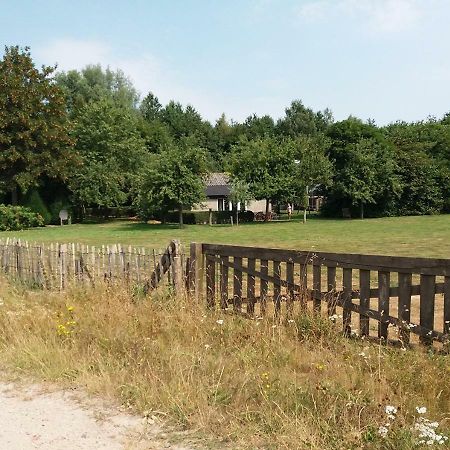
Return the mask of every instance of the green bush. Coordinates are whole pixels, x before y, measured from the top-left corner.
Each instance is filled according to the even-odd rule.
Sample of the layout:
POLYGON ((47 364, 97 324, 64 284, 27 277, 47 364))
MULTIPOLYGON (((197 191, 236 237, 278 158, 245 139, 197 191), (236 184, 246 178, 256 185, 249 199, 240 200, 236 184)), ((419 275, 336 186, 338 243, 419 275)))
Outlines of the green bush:
POLYGON ((128 206, 122 206, 118 207, 106 207, 90 208, 86 208, 86 218, 98 219, 121 218, 126 218, 135 216, 136 214, 135 208, 128 206))
MULTIPOLYGON (((183 213, 183 220, 184 224, 209 224, 209 211, 187 211, 183 213)), ((236 216, 234 211, 212 211, 212 224, 229 224, 231 220, 232 215, 235 222, 236 216)), ((243 223, 254 222, 254 213, 250 211, 239 212, 239 222, 243 223)), ((173 211, 165 214, 165 222, 170 223, 178 223, 179 217, 178 211, 173 211)), ((159 221, 163 219, 158 216, 159 221)))
POLYGON ((61 210, 66 210, 69 212, 69 216, 72 216, 72 212, 71 207, 68 203, 67 199, 66 199, 60 198, 62 199, 57 199, 53 201, 53 202, 49 204, 49 209, 51 216, 51 223, 54 224, 60 224, 60 221, 59 214, 61 210))
POLYGON ((38 213, 33 212, 28 208, 21 206, 7 206, 0 203, 0 231, 14 231, 28 228, 44 226, 45 223, 43 217, 38 213))
POLYGON ((45 224, 50 224, 52 220, 52 215, 51 213, 45 204, 42 198, 37 190, 31 190, 26 195, 23 202, 23 206, 29 208, 32 212, 40 214, 43 217, 45 224))

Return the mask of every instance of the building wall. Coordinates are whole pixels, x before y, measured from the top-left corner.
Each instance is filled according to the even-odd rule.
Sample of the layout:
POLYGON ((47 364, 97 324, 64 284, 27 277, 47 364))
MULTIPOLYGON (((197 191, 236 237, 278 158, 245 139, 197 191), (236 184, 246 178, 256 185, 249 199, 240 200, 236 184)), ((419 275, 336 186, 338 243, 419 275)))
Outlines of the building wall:
MULTIPOLYGON (((218 211, 218 199, 207 199, 200 204, 196 205, 191 209, 194 211, 208 211, 210 208, 214 211, 218 211)), ((251 200, 247 202, 246 209, 255 213, 262 211, 265 212, 266 202, 265 200, 251 200)), ((269 203, 269 211, 271 211, 271 206, 269 203)))
MULTIPOLYGON (((255 213, 260 212, 260 211, 265 212, 266 204, 266 200, 252 200, 248 202, 246 209, 255 213)), ((269 202, 269 211, 271 211, 271 205, 269 202)))
POLYGON ((192 209, 192 211, 209 211, 209 209, 213 209, 211 210, 216 211, 218 210, 218 199, 206 199, 208 200, 204 200, 201 204, 194 205, 192 209))

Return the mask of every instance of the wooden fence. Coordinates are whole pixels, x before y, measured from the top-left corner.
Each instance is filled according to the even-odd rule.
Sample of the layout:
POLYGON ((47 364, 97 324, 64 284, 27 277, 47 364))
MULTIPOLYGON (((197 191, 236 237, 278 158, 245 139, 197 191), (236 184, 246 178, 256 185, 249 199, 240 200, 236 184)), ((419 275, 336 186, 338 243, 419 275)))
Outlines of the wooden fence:
POLYGON ((8 239, 0 241, 0 270, 9 277, 16 278, 34 285, 50 289, 63 289, 73 282, 87 282, 94 284, 98 281, 140 283, 146 292, 166 281, 181 294, 187 284, 192 297, 198 300, 205 298, 208 307, 232 308, 236 313, 258 316, 273 314, 276 318, 291 317, 296 313, 327 314, 334 321, 342 321, 344 333, 396 341, 406 345, 418 341, 429 346, 432 342, 448 343, 450 331, 450 260, 316 252, 207 244, 191 243, 189 257, 184 256, 178 241, 172 241, 166 249, 158 250, 117 245, 90 246, 77 244, 56 244, 44 245, 8 239))
POLYGON ((48 289, 63 289, 72 282, 88 282, 93 284, 98 281, 137 283, 142 285, 146 291, 156 287, 161 282, 165 280, 180 290, 183 283, 182 276, 183 257, 178 241, 172 241, 166 249, 158 250, 140 247, 124 246, 117 244, 113 245, 91 246, 79 244, 56 243, 48 245, 27 242, 15 239, 0 240, 0 270, 10 278, 15 278, 32 285, 44 287, 48 289))
POLYGON ((353 333, 363 336, 375 336, 387 340, 393 340, 408 344, 414 340, 429 345, 434 341, 445 343, 449 341, 450 321, 450 260, 316 252, 191 243, 190 284, 194 296, 198 298, 205 295, 208 307, 233 307, 236 312, 262 316, 272 312, 278 318, 284 311, 288 318, 298 309, 305 312, 326 313, 334 320, 342 320, 343 330, 347 335, 353 333))

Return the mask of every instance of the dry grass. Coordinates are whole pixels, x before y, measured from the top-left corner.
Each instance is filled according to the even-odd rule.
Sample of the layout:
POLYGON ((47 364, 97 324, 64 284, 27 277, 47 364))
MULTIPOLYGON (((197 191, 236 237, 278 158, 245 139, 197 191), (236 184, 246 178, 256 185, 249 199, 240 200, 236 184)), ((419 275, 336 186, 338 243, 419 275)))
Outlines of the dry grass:
POLYGON ((279 324, 269 319, 252 321, 220 312, 207 312, 201 307, 163 293, 145 299, 138 293, 104 286, 91 290, 70 290, 64 294, 24 290, 0 280, 0 355, 4 367, 15 373, 65 384, 85 386, 90 392, 117 399, 139 411, 157 411, 178 427, 195 431, 198 435, 210 438, 209 443, 220 448, 309 449, 410 449, 421 448, 411 428, 417 414, 415 406, 428 407, 427 417, 441 423, 437 431, 450 435, 450 363, 448 356, 416 351, 405 351, 342 338, 330 320, 301 316, 290 322, 279 324), (385 405, 394 405, 399 409, 386 438, 378 436, 378 428, 387 422, 385 405))

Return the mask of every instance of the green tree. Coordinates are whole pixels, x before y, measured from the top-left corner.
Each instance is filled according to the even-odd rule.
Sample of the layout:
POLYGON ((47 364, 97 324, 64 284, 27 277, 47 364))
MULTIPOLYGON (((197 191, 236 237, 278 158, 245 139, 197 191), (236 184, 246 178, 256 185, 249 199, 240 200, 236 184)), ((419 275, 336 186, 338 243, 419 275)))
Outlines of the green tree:
POLYGON ((450 210, 450 126, 443 121, 438 121, 431 119, 425 122, 408 123, 400 122, 387 126, 384 130, 386 136, 395 146, 396 150, 397 172, 402 184, 402 192, 398 202, 396 213, 405 215, 416 214, 427 214, 450 210))
POLYGON ((234 147, 228 163, 230 171, 234 179, 240 180, 247 184, 257 200, 266 200, 266 221, 268 216, 270 201, 284 201, 290 198, 292 191, 292 181, 294 174, 294 156, 292 147, 274 138, 267 137, 254 140, 249 140, 244 138, 234 147))
POLYGON ((286 143, 291 147, 294 160, 292 183, 292 195, 291 199, 295 199, 296 203, 304 205, 304 222, 306 222, 306 209, 308 202, 308 194, 310 189, 320 186, 327 186, 331 184, 332 176, 332 165, 327 155, 330 144, 330 140, 322 134, 314 136, 301 136, 290 140, 286 143))
POLYGON ((333 117, 330 110, 326 109, 322 112, 315 113, 311 108, 306 108, 300 100, 294 100, 289 107, 285 109, 285 116, 277 121, 277 128, 280 135, 286 137, 295 137, 301 135, 305 135, 312 136, 320 132, 324 132, 333 122, 333 117))
POLYGON ((253 194, 251 193, 249 185, 241 180, 237 179, 233 179, 231 183, 231 188, 230 192, 229 199, 235 207, 236 217, 236 225, 239 225, 239 209, 238 204, 244 204, 254 198, 253 194))
POLYGON ((186 106, 185 108, 178 102, 171 101, 160 111, 159 115, 162 122, 167 125, 171 135, 175 140, 180 140, 187 137, 194 138, 198 144, 202 146, 206 145, 206 140, 208 124, 203 121, 199 113, 190 105, 186 106))
POLYGON ((144 98, 140 104, 139 109, 142 115, 146 121, 151 122, 155 120, 159 119, 160 113, 162 106, 157 97, 150 91, 144 98))
POLYGON ((76 159, 73 150, 73 143, 69 136, 70 123, 66 113, 64 96, 54 82, 53 75, 55 68, 45 66, 40 70, 35 67, 28 48, 22 50, 17 46, 5 47, 5 52, 0 64, 0 191, 10 191, 13 205, 17 203, 17 192, 19 188, 24 194, 30 187, 37 186, 42 176, 65 179, 68 167, 74 164, 76 159))
POLYGON ((266 136, 274 136, 276 133, 276 129, 274 121, 270 116, 266 115, 258 117, 255 113, 247 118, 243 124, 242 130, 249 140, 250 139, 262 138, 266 136))
POLYGON ((137 122, 137 117, 133 112, 118 106, 107 100, 88 103, 80 110, 74 134, 77 141, 76 147, 82 159, 82 166, 73 172, 69 185, 74 195, 75 201, 81 206, 118 206, 130 201, 130 196, 140 172, 148 159, 145 143, 138 131, 137 122))
POLYGON ((182 140, 178 144, 167 149, 160 154, 152 156, 151 162, 147 165, 141 176, 138 196, 136 200, 142 219, 147 219, 153 215, 165 214, 173 210, 179 210, 179 226, 183 227, 183 208, 190 208, 204 200, 205 190, 204 179, 207 173, 206 168, 206 151, 194 145, 188 140, 182 140))
POLYGON ((374 125, 364 123, 358 119, 351 117, 349 119, 333 124, 329 129, 327 133, 332 142, 328 153, 333 165, 333 178, 332 183, 326 191, 326 203, 324 207, 326 213, 338 215, 343 207, 358 207, 361 218, 365 213, 365 205, 371 205, 370 215, 379 215, 392 214, 401 189, 401 183, 396 171, 396 164, 394 150, 392 146, 374 125))
POLYGON ((110 100, 117 106, 134 109, 138 103, 139 96, 131 81, 125 75, 122 71, 118 70, 114 71, 109 68, 103 70, 100 64, 95 65, 88 65, 80 71, 74 70, 59 73, 56 77, 57 83, 64 92, 66 99, 67 109, 72 116, 77 116, 77 112, 85 105, 90 102, 95 102, 106 99, 110 100))

